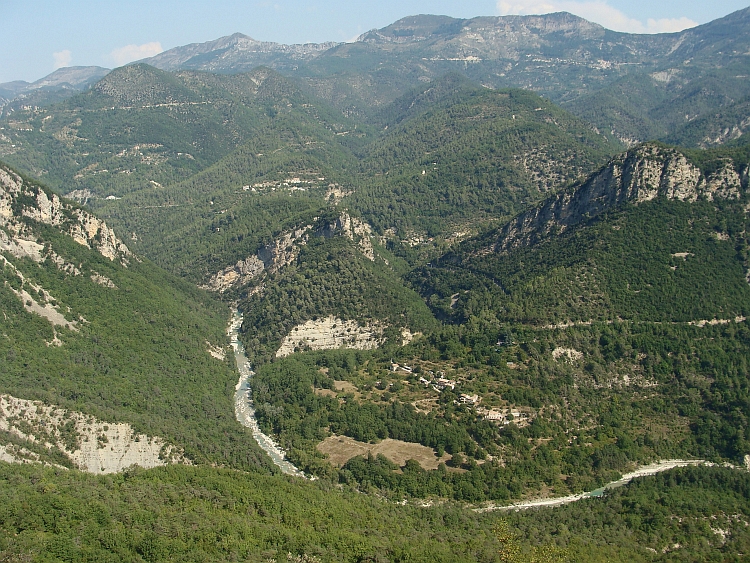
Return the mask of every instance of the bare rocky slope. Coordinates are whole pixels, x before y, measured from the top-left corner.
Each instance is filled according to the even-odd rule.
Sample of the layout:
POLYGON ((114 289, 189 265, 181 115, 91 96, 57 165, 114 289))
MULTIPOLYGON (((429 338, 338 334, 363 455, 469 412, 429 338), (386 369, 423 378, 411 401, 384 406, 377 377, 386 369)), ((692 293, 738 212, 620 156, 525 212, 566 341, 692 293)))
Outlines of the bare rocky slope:
POLYGON ((300 247, 305 245, 311 236, 330 238, 336 236, 343 236, 355 242, 364 256, 374 262, 375 254, 371 239, 374 235, 370 224, 343 211, 336 219, 316 229, 311 223, 283 233, 272 242, 259 249, 256 254, 250 256, 213 274, 201 288, 222 293, 232 289, 241 288, 252 283, 257 287, 262 283, 262 273, 267 275, 277 273, 290 264, 298 257, 300 247))
POLYGON ((119 472, 133 465, 145 468, 161 466, 171 463, 191 463, 180 452, 160 438, 147 436, 136 432, 126 423, 108 423, 82 413, 58 408, 40 402, 24 400, 8 395, 0 395, 0 431, 5 432, 31 447, 35 445, 41 447, 41 454, 19 444, 0 444, 0 459, 17 463, 46 462, 45 452, 60 452, 71 461, 74 467, 90 473, 99 474, 119 472))
POLYGON ((69 235, 80 245, 94 249, 110 260, 118 260, 123 266, 127 266, 131 253, 127 247, 102 220, 72 203, 66 203, 57 195, 37 185, 27 185, 22 177, 7 167, 0 165, 0 227, 4 228, 5 233, 0 232, 0 249, 30 256, 39 261, 42 256, 32 229, 24 222, 23 218, 28 218, 43 224, 58 228, 69 235))

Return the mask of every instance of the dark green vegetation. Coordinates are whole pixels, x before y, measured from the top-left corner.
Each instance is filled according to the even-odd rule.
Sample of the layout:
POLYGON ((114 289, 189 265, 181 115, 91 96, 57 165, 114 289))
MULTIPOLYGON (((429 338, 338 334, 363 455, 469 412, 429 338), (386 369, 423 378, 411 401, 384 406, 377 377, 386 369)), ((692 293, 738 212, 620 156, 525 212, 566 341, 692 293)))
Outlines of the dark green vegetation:
POLYGON ((287 554, 309 557, 298 561, 381 561, 398 560, 427 561, 497 561, 498 544, 494 537, 492 520, 455 507, 428 511, 389 504, 370 497, 270 476, 250 475, 221 469, 173 467, 147 471, 137 470, 99 479, 83 474, 0 464, 0 554, 9 561, 114 561, 287 561, 287 554))
MULTIPOLYGON (((303 104, 298 89, 272 71, 260 68, 249 74, 225 77, 204 73, 167 73, 145 65, 133 65, 112 72, 90 90, 53 107, 18 112, 6 121, 6 129, 14 136, 18 134, 16 150, 5 146, 5 157, 10 163, 24 168, 60 191, 88 190, 97 197, 116 196, 146 188, 152 190, 187 178, 215 163, 252 137, 272 120, 278 111, 289 103, 303 104)), ((339 115, 338 121, 346 124, 346 119, 339 115)))
POLYGON ((446 329, 399 351, 312 353, 286 359, 260 368, 254 386, 259 419, 265 428, 278 434, 292 457, 307 470, 366 488, 376 486, 399 496, 446 496, 468 501, 517 499, 527 491, 548 489, 559 495, 593 489, 638 463, 659 459, 688 457, 741 462, 749 446, 750 430, 746 422, 750 334, 745 323, 713 327, 629 323, 603 324, 557 330, 514 327, 513 345, 497 346, 508 334, 507 326, 476 320, 464 327, 446 329), (383 458, 356 458, 334 473, 315 450, 316 444, 331 433, 346 435, 365 442, 391 438, 422 444, 455 455, 448 468, 428 471, 408 462, 402 471, 383 458), (501 426, 483 419, 473 407, 456 404, 460 394, 482 396, 482 407, 517 411, 512 423, 501 426), (438 368, 458 383, 454 390, 438 392, 425 388, 417 379, 438 368), (322 396, 313 389, 333 388, 333 379, 354 382, 359 392, 322 396), (390 358, 415 368, 415 375, 389 373, 390 358), (555 349, 575 349, 583 355, 579 358, 555 357, 555 349), (427 413, 418 411, 412 403, 431 398, 435 406, 427 413))
POLYGON ((664 199, 637 205, 626 204, 623 208, 598 216, 585 226, 511 253, 488 255, 478 252, 494 235, 468 243, 458 252, 421 269, 412 278, 439 315, 462 322, 484 310, 490 310, 505 322, 541 325, 572 321, 601 321, 622 319, 651 322, 683 322, 716 318, 732 319, 750 314, 750 288, 744 278, 748 244, 745 234, 748 222, 742 203, 721 201, 689 203, 664 199), (460 290, 460 294, 451 308, 451 296, 460 290))
POLYGON ((605 497, 545 511, 480 515, 451 504, 428 508, 399 506, 370 497, 276 477, 242 474, 220 469, 173 467, 101 477, 37 467, 0 465, 0 555, 7 561, 155 561, 461 561, 550 563, 570 561, 582 562, 741 561, 750 548, 747 474, 720 468, 684 469, 640 480, 605 497))
POLYGON ((427 88, 411 92, 384 110, 376 122, 382 127, 387 127, 387 133, 366 148, 362 165, 364 175, 370 176, 347 202, 369 220, 379 233, 394 227, 400 234, 415 231, 433 237, 441 237, 470 223, 474 227, 508 217, 555 187, 582 178, 606 159, 615 145, 591 131, 590 127, 542 98, 527 91, 478 89, 452 73, 427 88))
POLYGON ((747 527, 742 516, 748 496, 748 474, 717 468, 685 468, 634 481, 626 487, 609 492, 604 500, 593 499, 545 511, 510 513, 507 517, 508 528, 524 541, 536 544, 566 546, 571 561, 582 562, 605 560, 617 561, 627 555, 630 561, 744 561, 750 549, 747 527), (629 544, 632 548, 621 549, 629 544))

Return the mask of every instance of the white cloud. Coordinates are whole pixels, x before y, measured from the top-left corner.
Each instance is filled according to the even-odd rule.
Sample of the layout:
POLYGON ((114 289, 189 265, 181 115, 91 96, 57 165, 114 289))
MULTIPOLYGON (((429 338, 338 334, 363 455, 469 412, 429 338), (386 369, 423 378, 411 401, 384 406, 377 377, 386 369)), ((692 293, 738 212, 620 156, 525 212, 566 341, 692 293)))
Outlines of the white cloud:
POLYGON ((72 52, 69 50, 64 50, 62 51, 53 53, 54 64, 53 65, 53 70, 57 70, 57 69, 70 66, 72 59, 72 52))
POLYGON ((587 1, 565 0, 498 0, 497 8, 501 15, 515 14, 519 15, 542 14, 564 11, 569 12, 601 25, 610 30, 633 33, 656 33, 681 31, 699 24, 686 17, 675 18, 649 19, 645 22, 628 16, 619 10, 600 0, 587 1))
POLYGON ((140 45, 131 44, 114 50, 109 54, 110 59, 118 66, 124 65, 130 62, 157 55, 164 50, 159 42, 152 42, 140 45))

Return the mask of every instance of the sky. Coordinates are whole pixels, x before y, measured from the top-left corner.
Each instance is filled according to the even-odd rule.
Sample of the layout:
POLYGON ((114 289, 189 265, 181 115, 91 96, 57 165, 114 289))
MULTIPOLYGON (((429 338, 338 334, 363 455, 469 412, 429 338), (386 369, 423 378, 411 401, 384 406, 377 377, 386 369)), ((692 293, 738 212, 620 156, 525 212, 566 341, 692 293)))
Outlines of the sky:
POLYGON ((636 33, 654 33, 678 31, 714 20, 747 6, 748 0, 380 0, 214 0, 210 1, 180 0, 0 0, 0 83, 16 80, 35 81, 62 67, 95 65, 112 68, 182 45, 208 41, 239 32, 258 40, 290 43, 351 41, 365 31, 386 26, 403 17, 418 14, 438 14, 461 18, 516 14, 538 14, 567 11, 617 31, 636 33))

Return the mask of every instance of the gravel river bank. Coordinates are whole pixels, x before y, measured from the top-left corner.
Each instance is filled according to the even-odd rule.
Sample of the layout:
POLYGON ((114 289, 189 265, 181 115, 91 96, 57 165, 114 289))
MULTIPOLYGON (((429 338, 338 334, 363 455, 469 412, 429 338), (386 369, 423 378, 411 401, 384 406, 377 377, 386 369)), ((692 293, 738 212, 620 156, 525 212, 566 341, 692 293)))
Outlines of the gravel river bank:
POLYGON ((285 458, 285 452, 274 442, 272 438, 262 432, 258 425, 251 397, 251 391, 249 383, 254 373, 250 367, 242 344, 239 340, 239 329, 242 325, 243 317, 235 308, 227 331, 233 350, 239 374, 239 379, 235 389, 234 401, 236 418, 242 425, 250 429, 254 438, 262 449, 270 456, 275 465, 279 467, 283 473, 305 478, 305 474, 285 458))

